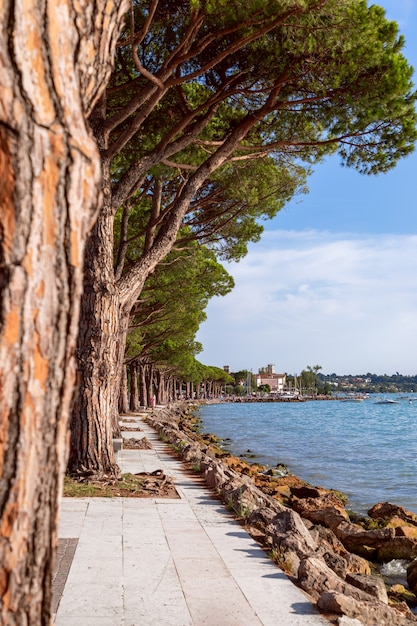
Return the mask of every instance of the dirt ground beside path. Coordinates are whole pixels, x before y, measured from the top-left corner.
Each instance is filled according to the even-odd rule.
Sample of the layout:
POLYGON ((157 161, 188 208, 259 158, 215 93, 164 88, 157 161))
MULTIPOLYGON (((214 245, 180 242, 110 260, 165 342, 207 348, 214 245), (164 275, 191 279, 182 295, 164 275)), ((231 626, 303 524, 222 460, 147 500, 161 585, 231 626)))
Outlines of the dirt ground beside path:
POLYGON ((123 474, 119 480, 114 480, 108 481, 104 480, 96 481, 95 480, 87 481, 84 479, 80 480, 70 477, 65 477, 63 497, 123 497, 146 498, 179 498, 179 497, 171 478, 164 474, 161 469, 151 473, 123 474))

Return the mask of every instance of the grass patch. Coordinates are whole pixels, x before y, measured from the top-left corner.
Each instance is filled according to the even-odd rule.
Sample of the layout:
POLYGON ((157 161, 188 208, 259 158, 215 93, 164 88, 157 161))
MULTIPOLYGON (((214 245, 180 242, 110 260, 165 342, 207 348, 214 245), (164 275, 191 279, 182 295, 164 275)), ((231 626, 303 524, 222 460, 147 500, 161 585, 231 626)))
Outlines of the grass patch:
POLYGON ((179 496, 172 479, 164 474, 163 470, 156 470, 153 472, 146 472, 135 474, 127 473, 122 475, 120 479, 112 480, 97 480, 92 477, 85 479, 79 479, 75 477, 65 476, 63 493, 64 497, 76 497, 80 498, 95 497, 110 498, 114 497, 153 498, 164 498, 177 499, 179 496))
POLYGON ((351 510, 347 510, 348 515, 351 522, 359 525, 366 530, 377 530, 385 528, 388 524, 390 520, 387 518, 372 518, 360 515, 355 512, 351 510))
POLYGON ((66 497, 126 497, 143 496, 144 491, 144 485, 146 478, 131 474, 123 474, 120 480, 113 482, 103 482, 99 481, 83 482, 69 476, 65 476, 64 481, 64 488, 63 495, 66 497))

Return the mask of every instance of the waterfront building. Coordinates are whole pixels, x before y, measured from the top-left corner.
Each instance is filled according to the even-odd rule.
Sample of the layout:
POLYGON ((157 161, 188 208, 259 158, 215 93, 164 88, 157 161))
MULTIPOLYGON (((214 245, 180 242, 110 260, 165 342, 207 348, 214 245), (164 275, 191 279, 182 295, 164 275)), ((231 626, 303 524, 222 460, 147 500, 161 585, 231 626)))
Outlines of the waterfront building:
POLYGON ((258 373, 255 377, 257 386, 268 385, 270 389, 270 394, 282 394, 286 385, 286 374, 280 374, 275 372, 275 365, 270 364, 265 368, 261 368, 258 373))

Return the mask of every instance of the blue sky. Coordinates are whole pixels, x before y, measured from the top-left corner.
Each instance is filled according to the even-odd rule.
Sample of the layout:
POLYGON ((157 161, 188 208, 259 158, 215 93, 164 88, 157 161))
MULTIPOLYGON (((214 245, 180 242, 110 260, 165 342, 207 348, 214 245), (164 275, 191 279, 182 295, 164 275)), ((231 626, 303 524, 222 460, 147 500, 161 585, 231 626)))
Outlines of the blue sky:
MULTIPOLYGON (((265 232, 260 242, 250 247, 248 256, 239 263, 226 266, 236 282, 235 290, 226 297, 212 299, 207 309, 207 320, 201 327, 197 337, 205 349, 196 357, 205 364, 220 366, 229 365, 233 371, 258 368, 273 362, 278 372, 298 373, 308 365, 321 365, 323 373, 387 373, 417 374, 417 152, 399 163, 393 171, 376 177, 363 176, 339 165, 337 156, 318 166, 309 180, 309 194, 294 199, 272 221, 265 223, 265 232)), ((417 0, 379 0, 378 4, 386 9, 387 17, 396 21, 406 39, 405 55, 413 67, 417 69, 417 0)))

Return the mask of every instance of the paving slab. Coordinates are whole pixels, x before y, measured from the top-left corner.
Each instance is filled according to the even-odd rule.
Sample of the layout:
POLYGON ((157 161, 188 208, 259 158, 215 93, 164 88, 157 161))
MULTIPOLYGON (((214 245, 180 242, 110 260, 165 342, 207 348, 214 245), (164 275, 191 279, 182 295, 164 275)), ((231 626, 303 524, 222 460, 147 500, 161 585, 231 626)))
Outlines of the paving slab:
POLYGON ((152 429, 138 415, 134 422, 126 419, 123 424, 130 429, 136 426, 140 431, 123 431, 123 437, 146 437, 152 444, 152 450, 120 450, 119 461, 122 472, 150 472, 161 469, 172 478, 179 494, 178 499, 146 498, 63 498, 59 527, 62 572, 55 590, 55 626, 328 626, 329 622, 321 616, 307 598, 268 557, 265 553, 212 494, 200 479, 185 470, 183 464, 168 453, 166 446, 152 429))

